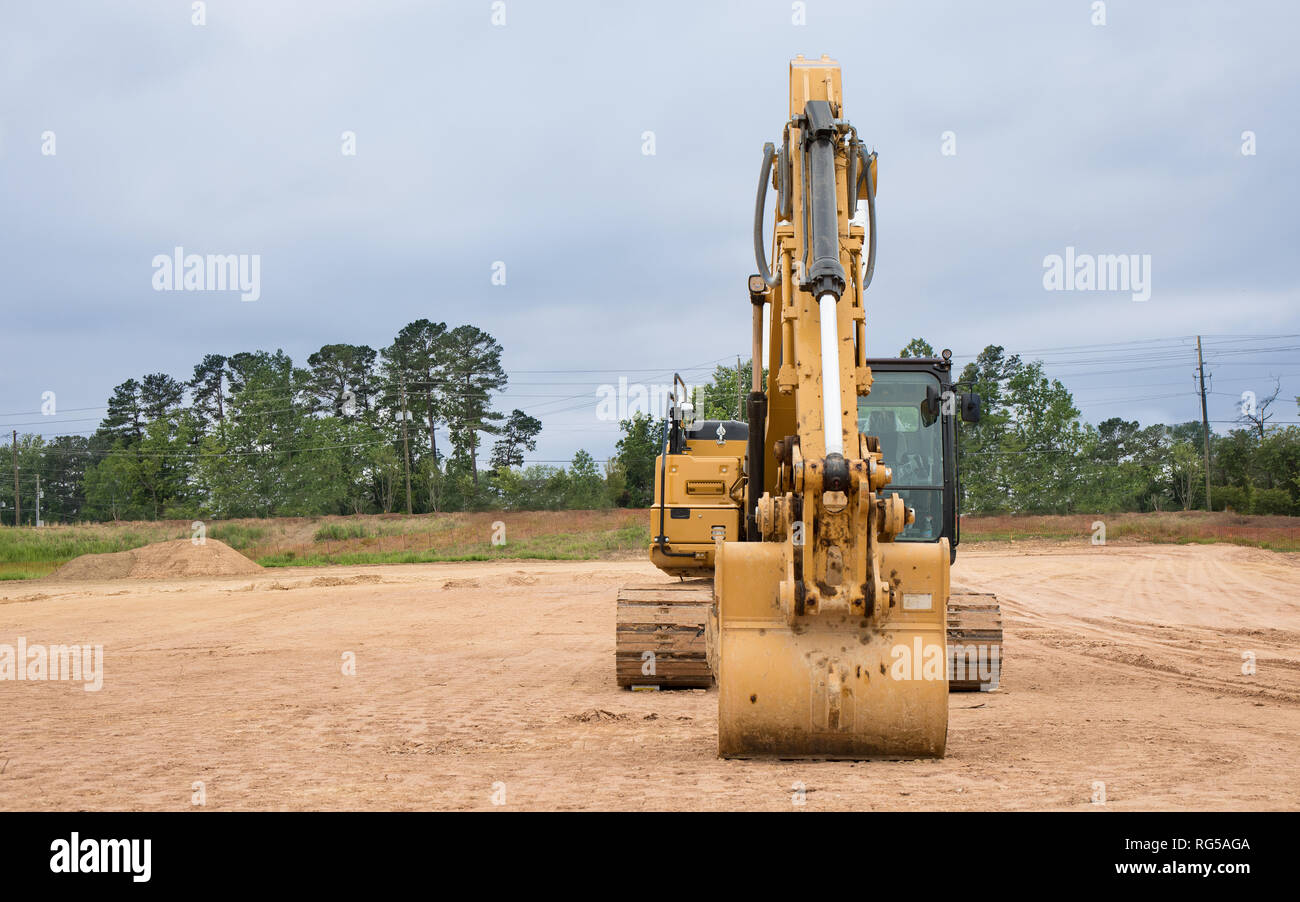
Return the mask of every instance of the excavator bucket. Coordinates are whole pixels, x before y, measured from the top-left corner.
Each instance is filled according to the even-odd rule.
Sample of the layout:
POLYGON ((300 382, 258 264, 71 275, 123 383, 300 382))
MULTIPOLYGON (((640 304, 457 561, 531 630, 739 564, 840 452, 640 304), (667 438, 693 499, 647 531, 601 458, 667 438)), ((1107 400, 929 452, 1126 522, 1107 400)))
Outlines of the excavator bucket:
POLYGON ((836 758, 841 759, 941 757, 946 745, 948 693, 945 642, 944 602, 947 597, 947 544, 893 544, 886 547, 884 573, 891 573, 893 607, 884 604, 883 617, 850 616, 847 611, 791 616, 781 600, 781 584, 792 576, 782 543, 721 543, 715 582, 716 619, 709 625, 710 659, 718 669, 720 757, 836 758))

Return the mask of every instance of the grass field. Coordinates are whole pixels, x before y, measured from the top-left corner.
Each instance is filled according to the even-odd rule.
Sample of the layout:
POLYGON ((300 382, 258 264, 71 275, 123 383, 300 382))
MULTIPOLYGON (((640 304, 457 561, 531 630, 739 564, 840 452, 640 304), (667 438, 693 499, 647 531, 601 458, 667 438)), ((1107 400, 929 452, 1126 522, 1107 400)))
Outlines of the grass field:
MULTIPOLYGON (((600 511, 500 512, 298 518, 223 521, 206 524, 206 536, 220 540, 266 567, 509 559, 589 560, 643 552, 650 539, 646 510, 618 510, 600 511)), ((0 580, 29 579, 47 575, 60 565, 83 554, 123 551, 156 542, 192 537, 192 521, 164 521, 0 529, 0 580)))
MULTIPOLYGON (((587 560, 643 554, 651 536, 646 510, 501 512, 299 518, 224 521, 206 524, 207 536, 219 539, 264 566, 312 566, 510 559, 587 560), (494 535, 505 544, 493 543, 494 535)), ((1205 543, 1222 542, 1300 553, 1300 518, 1195 512, 1166 513, 1050 516, 973 516, 962 518, 962 542, 1011 542, 1030 539, 1090 544, 1098 522, 1105 524, 1107 542, 1205 543)), ((61 564, 83 554, 124 551, 147 544, 192 536, 191 520, 0 529, 0 579, 31 579, 47 575, 61 564)))
POLYGON ((1106 542, 1139 541, 1180 544, 1221 542, 1287 552, 1300 552, 1300 518, 1283 516, 1246 516, 1228 512, 1179 511, 1152 513, 1124 513, 1089 515, 1035 516, 1027 515, 971 516, 962 518, 961 536, 962 542, 989 542, 1037 539, 1082 542, 1091 542, 1097 523, 1104 524, 1106 542))
POLYGON ((649 540, 648 517, 646 511, 612 510, 608 511, 495 512, 386 517, 327 518, 316 525, 307 542, 301 534, 265 540, 243 551, 264 566, 307 566, 341 564, 418 563, 442 561, 473 561, 506 559, 587 560, 643 551, 649 540))
POLYGON ((0 579, 30 579, 45 575, 62 563, 84 554, 118 552, 152 543, 190 535, 188 523, 166 521, 76 526, 51 526, 38 529, 30 527, 0 529, 0 579))

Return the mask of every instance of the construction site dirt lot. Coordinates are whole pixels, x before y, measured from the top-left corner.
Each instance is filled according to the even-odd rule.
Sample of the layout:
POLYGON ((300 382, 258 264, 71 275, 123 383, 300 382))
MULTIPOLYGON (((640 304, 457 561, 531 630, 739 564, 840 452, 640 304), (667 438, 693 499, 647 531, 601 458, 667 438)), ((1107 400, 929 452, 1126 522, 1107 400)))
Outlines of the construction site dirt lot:
POLYGON ((1300 738, 1300 558, 1242 546, 1032 544, 964 546, 953 573, 956 586, 999 595, 1007 628, 1001 690, 952 695, 947 758, 923 761, 833 762, 720 760, 715 756, 716 692, 628 692, 614 684, 615 595, 620 584, 665 579, 642 560, 587 562, 502 562, 282 569, 232 577, 71 582, 43 581, 0 585, 0 643, 103 645, 103 687, 88 693, 79 682, 0 681, 0 808, 11 809, 826 810, 993 809, 1300 809, 1300 783, 1294 772, 1300 738))

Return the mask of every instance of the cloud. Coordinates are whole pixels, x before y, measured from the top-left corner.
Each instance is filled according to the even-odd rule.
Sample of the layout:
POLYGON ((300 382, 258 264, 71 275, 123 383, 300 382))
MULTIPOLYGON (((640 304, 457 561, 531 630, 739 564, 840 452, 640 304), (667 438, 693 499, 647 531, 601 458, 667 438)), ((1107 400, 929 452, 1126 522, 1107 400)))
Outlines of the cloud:
MULTIPOLYGON (((183 377, 205 353, 282 347, 300 362, 324 342, 383 344, 414 317, 480 324, 503 342, 508 370, 605 370, 549 380, 611 382, 626 368, 676 368, 748 354, 750 219, 761 144, 777 138, 786 113, 787 61, 795 52, 835 54, 844 68, 847 113, 881 157, 879 268, 868 300, 870 353, 892 354, 915 334, 972 355, 988 342, 1018 349, 1213 332, 1300 332, 1294 257, 1299 64, 1289 42, 1299 15, 1289 3, 1183 4, 1174 27, 1159 7, 1112 4, 1107 27, 1089 26, 1086 4, 871 3, 818 1, 798 28, 782 3, 611 5, 507 2, 508 26, 493 28, 488 4, 209 3, 207 27, 191 26, 187 4, 9 4, 0 13, 0 194, 0 258, 7 325, 0 346, 0 410, 34 410, 41 391, 56 387, 64 407, 102 404, 114 383, 157 369, 183 377), (1152 254, 1156 292, 1145 305, 1117 296, 1044 293, 1041 259, 1070 245, 1084 252, 1152 254), (150 259, 179 244, 200 253, 261 254, 263 298, 152 292, 150 259), (43 130, 58 133, 57 157, 38 153, 43 130), (1240 133, 1257 132, 1259 155, 1241 156, 1240 133), (939 153, 943 131, 957 132, 957 156, 939 153), (509 266, 505 288, 488 280, 495 260, 509 266), (356 132, 357 156, 339 153, 344 130, 356 132), (643 131, 655 132, 656 155, 641 154, 643 131)), ((538 458, 567 459, 583 442, 599 459, 612 452, 614 432, 594 422, 594 405, 546 417, 538 458)), ((501 406, 526 406, 523 374, 501 406)), ((1172 420, 1195 415, 1191 401, 1164 409, 1172 420)), ((1082 377, 1069 383, 1081 393, 1100 383, 1082 377)), ((1221 378, 1259 372, 1222 365, 1221 378)), ((546 388, 560 398, 582 386, 546 388)))

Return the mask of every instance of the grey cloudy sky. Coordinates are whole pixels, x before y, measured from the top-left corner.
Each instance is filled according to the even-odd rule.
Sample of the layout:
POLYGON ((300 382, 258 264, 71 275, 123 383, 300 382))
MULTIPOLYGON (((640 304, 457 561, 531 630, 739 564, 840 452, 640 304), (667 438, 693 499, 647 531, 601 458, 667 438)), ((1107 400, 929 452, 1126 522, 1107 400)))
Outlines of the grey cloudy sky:
MULTIPOLYGON (((545 422, 536 460, 567 460, 579 446, 607 457, 618 429, 595 418, 597 384, 664 380, 672 371, 747 355, 753 190, 762 142, 777 138, 786 113, 789 58, 828 53, 843 65, 846 112, 880 156, 879 261, 868 299, 869 353, 890 356, 916 334, 965 358, 991 342, 1041 359, 1073 389, 1086 417, 1175 422, 1198 417, 1191 335, 1207 334, 1214 385, 1210 417, 1229 421, 1242 390, 1266 394, 1277 375, 1288 398, 1300 393, 1300 277, 1295 266, 1300 55, 1294 51, 1300 7, 1286 2, 1107 2, 1105 27, 1091 25, 1091 1, 949 2, 806 2, 806 25, 793 25, 790 1, 623 4, 506 0, 506 26, 493 26, 491 0, 459 2, 207 2, 207 25, 193 27, 189 2, 6 3, 0 11, 0 428, 51 434, 93 431, 112 385, 154 371, 185 378, 204 353, 282 348, 299 362, 325 342, 384 344, 415 317, 479 325, 501 340, 512 385, 499 405, 531 410, 545 422), (261 254, 261 299, 244 304, 235 293, 154 292, 151 259, 180 245, 190 252, 261 254), (1151 254, 1152 298, 1141 304, 1124 292, 1045 292, 1042 260, 1070 246, 1082 253, 1151 254), (58 417, 32 417, 45 390, 58 393, 58 417), (356 157, 339 152, 342 131, 357 133, 356 157), (507 263, 507 285, 491 285, 491 265, 507 263), (957 155, 941 154, 943 132, 956 132, 957 155), (44 131, 56 133, 57 155, 41 155, 44 131), (1257 134, 1257 155, 1241 154, 1245 130, 1257 134), (655 132, 656 154, 642 155, 644 131, 655 132)), ((1298 419, 1290 401, 1277 419, 1298 419)))

